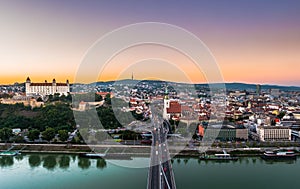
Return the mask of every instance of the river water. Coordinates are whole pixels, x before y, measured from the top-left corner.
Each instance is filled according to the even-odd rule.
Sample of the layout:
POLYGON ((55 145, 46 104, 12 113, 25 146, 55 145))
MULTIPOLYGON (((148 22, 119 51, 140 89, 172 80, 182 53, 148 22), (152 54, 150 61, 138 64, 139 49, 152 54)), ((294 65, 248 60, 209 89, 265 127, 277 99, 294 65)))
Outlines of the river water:
MULTIPOLYGON (((93 159, 80 158, 75 155, 43 154, 22 154, 24 155, 13 157, 0 157, 0 189, 120 189, 145 189, 147 185, 148 168, 127 168, 116 165, 120 161, 128 161, 128 165, 143 162, 148 162, 149 158, 135 158, 132 160, 118 160, 108 161, 93 159)), ((191 158, 177 158, 173 159, 173 166, 177 188, 180 189, 197 189, 201 188, 210 189, 215 189, 219 188, 226 189, 285 189, 283 188, 293 189, 300 188, 300 159, 292 161, 265 161, 257 157, 246 157, 234 162, 225 162, 201 161, 191 158)))

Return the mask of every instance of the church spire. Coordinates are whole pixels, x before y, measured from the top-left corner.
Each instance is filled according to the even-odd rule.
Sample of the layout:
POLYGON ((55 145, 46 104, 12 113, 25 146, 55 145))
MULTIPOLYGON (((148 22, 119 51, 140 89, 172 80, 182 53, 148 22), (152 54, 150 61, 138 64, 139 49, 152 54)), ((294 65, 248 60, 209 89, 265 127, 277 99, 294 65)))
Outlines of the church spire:
POLYGON ((165 89, 165 93, 164 96, 165 94, 164 99, 169 99, 168 86, 166 86, 165 89))

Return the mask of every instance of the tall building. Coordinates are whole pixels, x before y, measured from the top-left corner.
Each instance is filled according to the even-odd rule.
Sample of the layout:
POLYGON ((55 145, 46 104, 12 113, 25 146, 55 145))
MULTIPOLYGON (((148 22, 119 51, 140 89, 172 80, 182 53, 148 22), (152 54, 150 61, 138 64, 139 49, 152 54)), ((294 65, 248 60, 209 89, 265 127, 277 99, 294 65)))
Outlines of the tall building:
POLYGON ((59 93, 61 96, 62 94, 67 95, 70 91, 70 87, 69 82, 67 79, 66 83, 56 83, 56 81, 57 80, 53 79, 52 83, 48 83, 46 79, 44 83, 32 83, 29 77, 26 80, 25 84, 25 88, 26 96, 41 96, 52 95, 56 93, 59 93))
POLYGON ((261 85, 259 84, 257 84, 256 89, 256 94, 259 95, 261 94, 261 85))

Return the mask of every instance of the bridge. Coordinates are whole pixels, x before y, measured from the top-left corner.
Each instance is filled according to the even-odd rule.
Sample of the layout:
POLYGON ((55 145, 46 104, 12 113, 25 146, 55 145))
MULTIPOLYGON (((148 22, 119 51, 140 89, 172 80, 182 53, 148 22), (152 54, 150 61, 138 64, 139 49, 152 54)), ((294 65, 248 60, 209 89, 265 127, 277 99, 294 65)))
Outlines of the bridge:
POLYGON ((169 129, 169 122, 163 119, 157 114, 153 111, 153 108, 151 108, 152 114, 152 119, 151 119, 153 126, 152 134, 152 138, 151 157, 149 170, 148 175, 148 182, 147 189, 176 189, 176 186, 173 172, 172 167, 170 160, 170 156, 168 148, 167 140, 167 136, 169 129))

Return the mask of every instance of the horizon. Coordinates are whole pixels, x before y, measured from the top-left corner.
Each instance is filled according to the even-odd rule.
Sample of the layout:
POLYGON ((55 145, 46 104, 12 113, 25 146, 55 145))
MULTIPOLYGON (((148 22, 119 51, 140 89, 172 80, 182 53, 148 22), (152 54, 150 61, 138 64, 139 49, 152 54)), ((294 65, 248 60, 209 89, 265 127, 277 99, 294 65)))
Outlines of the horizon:
MULTIPOLYGON (((288 87, 299 87, 300 89, 300 84, 299 86, 295 85, 284 85, 273 83, 250 83, 241 81, 225 82, 227 81, 221 82, 213 82, 207 83, 209 82, 190 83, 177 81, 161 80, 157 79, 133 79, 136 81, 154 81, 171 82, 181 84, 237 84, 256 85, 269 86, 288 87)), ((88 84, 100 82, 106 83, 107 82, 113 82, 127 80, 133 80, 129 78, 124 78, 126 79, 108 80, 104 80, 100 81, 100 80, 92 82, 87 83, 75 82, 77 83, 71 82, 69 83, 71 84, 88 84)), ((15 83, 22 84, 26 82, 25 79, 23 82, 19 82, 17 81, 12 83, 8 83, 4 84, 5 83, 0 83, 0 85, 12 85, 17 84, 15 83)), ((59 83, 65 83, 67 79, 67 78, 64 80, 58 80, 55 78, 53 78, 50 80, 48 80, 46 79, 48 83, 51 83, 53 79, 56 79, 56 82, 59 83)), ((29 77, 30 78, 32 83, 43 83, 45 82, 45 78, 44 80, 37 80, 35 81, 33 80, 29 77)))

